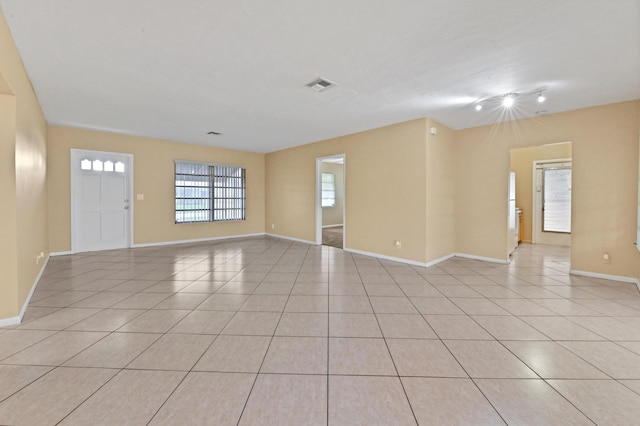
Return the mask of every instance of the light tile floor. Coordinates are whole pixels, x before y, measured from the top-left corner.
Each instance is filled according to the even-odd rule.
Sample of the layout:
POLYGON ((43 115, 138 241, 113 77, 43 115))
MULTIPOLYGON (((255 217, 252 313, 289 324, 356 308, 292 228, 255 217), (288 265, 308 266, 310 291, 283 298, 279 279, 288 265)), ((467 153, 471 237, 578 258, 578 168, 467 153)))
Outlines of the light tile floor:
POLYGON ((346 253, 339 249, 306 245, 267 237, 240 240, 81 254, 51 258, 22 324, 0 329, 0 424, 148 424, 275 425, 532 424, 637 424, 640 417, 640 295, 635 285, 569 275, 568 249, 555 247, 522 245, 508 266, 455 257, 428 269, 346 253))

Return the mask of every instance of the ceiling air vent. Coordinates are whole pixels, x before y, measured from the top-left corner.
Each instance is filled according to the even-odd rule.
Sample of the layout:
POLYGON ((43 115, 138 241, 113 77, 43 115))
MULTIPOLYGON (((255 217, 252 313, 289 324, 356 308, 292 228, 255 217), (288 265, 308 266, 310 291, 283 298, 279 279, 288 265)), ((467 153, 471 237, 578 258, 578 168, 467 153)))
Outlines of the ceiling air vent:
POLYGON ((318 92, 320 92, 328 89, 334 86, 336 86, 336 84, 330 81, 320 77, 316 79, 307 84, 306 86, 318 92))

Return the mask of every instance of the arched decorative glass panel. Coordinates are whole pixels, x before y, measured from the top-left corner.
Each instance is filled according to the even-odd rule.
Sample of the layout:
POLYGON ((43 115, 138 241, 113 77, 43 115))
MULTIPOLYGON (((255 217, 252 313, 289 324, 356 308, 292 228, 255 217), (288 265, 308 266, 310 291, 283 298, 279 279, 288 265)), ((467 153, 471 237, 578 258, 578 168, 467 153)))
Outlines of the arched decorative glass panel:
POLYGON ((115 165, 115 172, 124 173, 125 171, 125 166, 123 162, 116 162, 115 165))
POLYGON ((102 171, 103 169, 103 162, 100 160, 94 160, 93 163, 93 170, 96 171, 102 171))
POLYGON ((104 164, 104 171, 107 172, 113 172, 114 170, 114 163, 111 161, 106 161, 104 164))
POLYGON ((90 160, 86 159, 85 159, 81 161, 81 170, 90 170, 92 169, 92 165, 90 160))

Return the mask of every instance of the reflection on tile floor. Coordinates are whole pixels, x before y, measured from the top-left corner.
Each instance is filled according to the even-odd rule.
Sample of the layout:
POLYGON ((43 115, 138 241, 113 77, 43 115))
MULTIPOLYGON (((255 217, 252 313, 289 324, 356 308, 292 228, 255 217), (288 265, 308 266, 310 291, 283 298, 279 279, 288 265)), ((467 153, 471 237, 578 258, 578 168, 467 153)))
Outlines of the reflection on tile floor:
POLYGON ((205 243, 89 253, 51 258, 21 325, 0 328, 0 424, 231 424, 323 425, 384 424, 636 424, 640 414, 640 295, 635 285, 569 275, 568 248, 521 245, 509 266, 455 257, 429 269, 347 253, 332 247, 313 246, 267 237, 205 243))

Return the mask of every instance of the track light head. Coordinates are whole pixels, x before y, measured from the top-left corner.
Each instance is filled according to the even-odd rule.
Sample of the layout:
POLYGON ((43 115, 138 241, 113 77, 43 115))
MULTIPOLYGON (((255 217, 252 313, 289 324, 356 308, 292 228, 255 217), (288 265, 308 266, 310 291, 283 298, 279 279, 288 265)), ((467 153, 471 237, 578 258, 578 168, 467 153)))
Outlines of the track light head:
POLYGON ((511 94, 507 94, 509 95, 505 95, 503 99, 503 106, 508 108, 514 105, 515 101, 515 96, 511 94))

